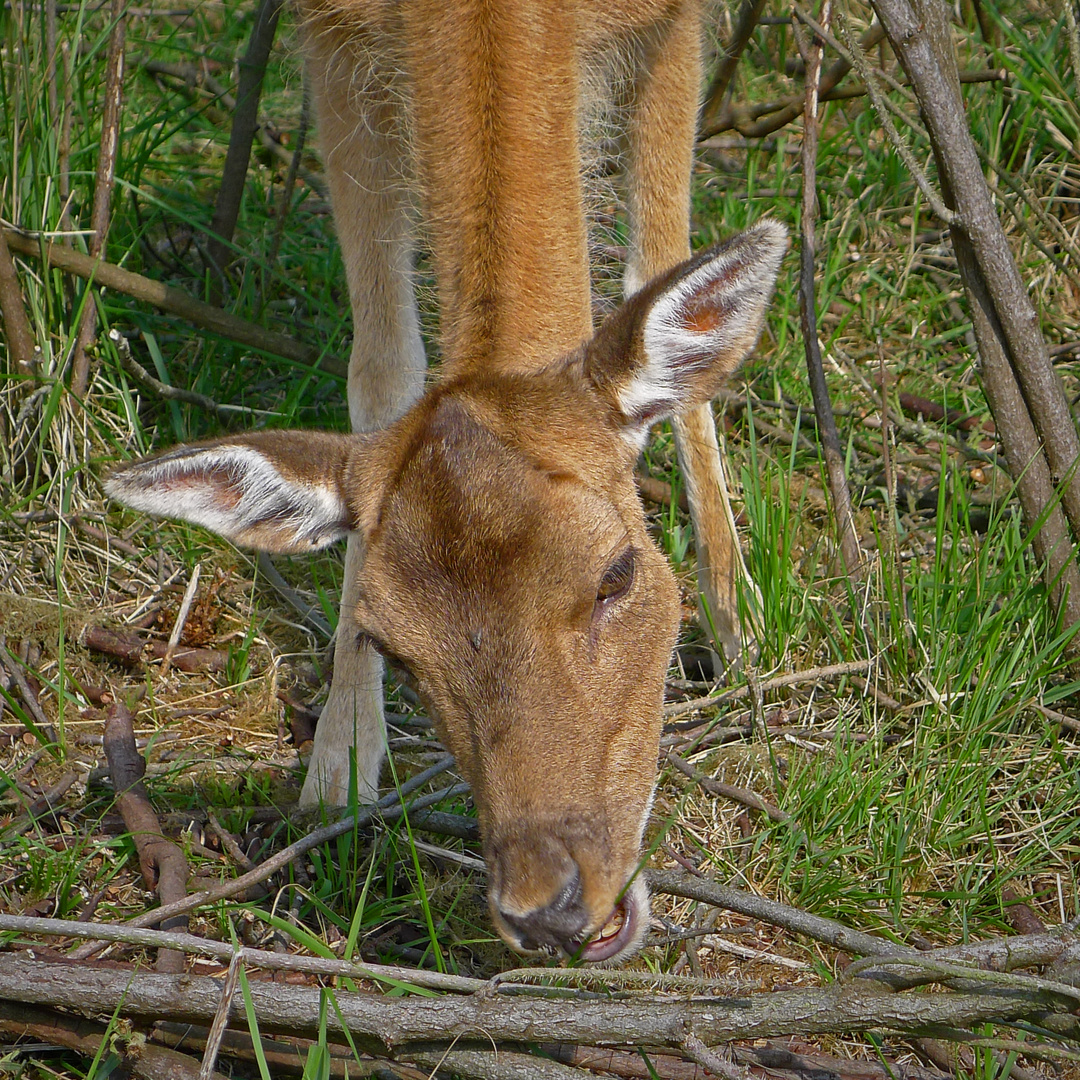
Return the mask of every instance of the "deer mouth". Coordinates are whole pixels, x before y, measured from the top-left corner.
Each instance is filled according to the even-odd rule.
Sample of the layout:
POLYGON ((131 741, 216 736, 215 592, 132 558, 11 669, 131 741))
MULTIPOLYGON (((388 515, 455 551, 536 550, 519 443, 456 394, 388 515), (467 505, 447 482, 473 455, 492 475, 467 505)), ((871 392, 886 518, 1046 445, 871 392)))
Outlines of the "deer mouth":
POLYGON ((638 942, 641 917, 641 910, 633 891, 628 891, 616 905, 607 921, 593 937, 580 946, 575 955, 578 959, 593 963, 602 962, 616 957, 638 942))

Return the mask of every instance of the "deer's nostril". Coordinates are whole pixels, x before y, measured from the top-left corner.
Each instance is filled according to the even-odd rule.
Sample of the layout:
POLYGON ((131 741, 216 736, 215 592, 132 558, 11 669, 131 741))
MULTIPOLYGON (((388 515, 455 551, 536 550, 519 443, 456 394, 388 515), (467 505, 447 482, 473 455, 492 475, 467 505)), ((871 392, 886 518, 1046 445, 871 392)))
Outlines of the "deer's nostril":
POLYGON ((548 904, 526 912, 508 912, 500 906, 499 912, 503 920, 521 939, 521 946, 526 949, 547 946, 572 951, 588 919, 582 900, 582 888, 580 874, 576 866, 571 875, 548 904))

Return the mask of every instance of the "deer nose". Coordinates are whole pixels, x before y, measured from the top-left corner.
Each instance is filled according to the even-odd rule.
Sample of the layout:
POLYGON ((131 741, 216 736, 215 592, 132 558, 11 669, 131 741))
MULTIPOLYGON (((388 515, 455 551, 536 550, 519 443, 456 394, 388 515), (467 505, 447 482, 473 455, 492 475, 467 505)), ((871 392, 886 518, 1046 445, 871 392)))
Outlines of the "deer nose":
POLYGON ((506 925, 520 937, 520 948, 530 950, 545 946, 559 948, 572 953, 580 943, 580 935, 589 919, 583 902, 580 872, 575 864, 569 877, 549 903, 525 912, 509 912, 499 905, 499 912, 506 925))

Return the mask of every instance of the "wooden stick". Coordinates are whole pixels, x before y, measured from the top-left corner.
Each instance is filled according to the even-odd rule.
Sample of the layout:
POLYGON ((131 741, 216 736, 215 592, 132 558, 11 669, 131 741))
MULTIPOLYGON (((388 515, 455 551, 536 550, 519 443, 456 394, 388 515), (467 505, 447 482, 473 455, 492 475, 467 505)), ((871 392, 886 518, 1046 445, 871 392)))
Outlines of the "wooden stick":
MULTIPOLYGON (((763 692, 791 685, 865 672, 873 666, 874 660, 868 659, 818 667, 777 676, 759 683, 758 688, 763 692)), ((670 719, 703 709, 717 706, 750 696, 750 686, 741 686, 713 695, 670 704, 664 707, 663 714, 665 719, 670 719)))
POLYGON ((181 290, 54 243, 60 237, 42 236, 34 238, 11 229, 4 229, 5 238, 11 249, 26 255, 39 257, 52 266, 150 304, 229 340, 344 378, 347 370, 344 363, 286 336, 265 329, 195 298, 181 290))
MULTIPOLYGON (((688 1031, 710 1047, 732 1039, 757 1039, 792 1033, 809 1034, 882 1030, 908 1032, 936 1025, 959 1026, 1042 1018, 1069 1022, 1071 1003, 1039 989, 990 983, 977 993, 891 992, 879 982, 859 978, 822 987, 737 996, 657 1000, 653 993, 567 1000, 513 993, 401 998, 381 994, 335 991, 335 1009, 320 1010, 324 989, 252 981, 249 994, 262 1030, 312 1037, 319 1031, 322 1011, 328 1036, 339 1040, 347 1028, 357 1046, 382 1054, 390 1047, 407 1060, 416 1060, 416 1051, 436 1053, 450 1045, 468 1051, 490 1049, 493 1042, 549 1042, 665 1047, 682 1052, 688 1031)), ((120 1013, 138 1019, 170 1016, 173 1020, 207 1023, 217 1010, 221 995, 218 980, 190 975, 175 976, 29 959, 25 954, 0 953, 0 999, 29 1003, 50 1003, 78 1010, 120 1013)), ((243 1026, 244 1011, 234 1000, 231 1018, 243 1026)))
MULTIPOLYGON (((163 835, 142 781, 146 763, 136 748, 131 710, 124 703, 116 702, 109 708, 105 726, 104 747, 116 795, 117 805, 135 844, 143 877, 148 888, 156 890, 163 904, 167 905, 185 897, 189 869, 183 851, 163 835)), ((178 973, 184 970, 183 955, 176 950, 160 950, 156 969, 161 972, 178 973)), ((170 919, 165 928, 187 927, 187 915, 170 919)))
POLYGON ((36 344, 24 306, 20 284, 6 239, 0 229, 0 315, 10 355, 14 363, 14 371, 20 375, 30 377, 35 373, 36 344))
MULTIPOLYGON (((122 104, 126 30, 125 0, 112 0, 110 16, 112 24, 107 54, 102 124, 90 223, 91 233, 88 247, 91 258, 96 259, 103 254, 111 216, 111 204, 119 146, 120 122, 122 104)), ((86 351, 97 330, 97 307, 92 293, 86 297, 73 352, 71 390, 76 399, 85 396, 89 381, 89 360, 86 351)))

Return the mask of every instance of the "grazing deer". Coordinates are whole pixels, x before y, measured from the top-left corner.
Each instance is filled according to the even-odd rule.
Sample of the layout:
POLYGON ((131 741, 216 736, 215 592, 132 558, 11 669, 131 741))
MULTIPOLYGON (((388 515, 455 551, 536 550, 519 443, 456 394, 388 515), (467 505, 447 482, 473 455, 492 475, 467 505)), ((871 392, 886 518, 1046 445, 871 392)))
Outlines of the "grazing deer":
POLYGON ((106 485, 111 494, 137 509, 203 524, 234 541, 273 552, 309 552, 348 537, 333 685, 318 728, 302 802, 345 803, 351 781, 362 801, 374 797, 384 754, 380 654, 406 666, 474 793, 489 873, 490 906, 499 933, 515 948, 549 947, 596 961, 626 956, 647 929, 647 893, 635 874, 655 779, 664 678, 678 623, 678 594, 671 570, 647 534, 632 469, 653 421, 674 417, 715 622, 731 647, 739 641, 733 579, 739 560, 726 518, 709 400, 756 342, 786 242, 784 227, 770 220, 688 260, 689 182, 700 67, 700 14, 695 0, 301 0, 307 59, 355 322, 348 386, 353 435, 268 430, 176 449, 116 471, 106 485), (626 73, 617 91, 626 126, 630 251, 625 304, 592 333, 580 130, 595 78, 616 53, 626 73), (444 369, 440 382, 423 393, 424 357, 412 288, 411 183, 419 188, 438 280, 444 369))

